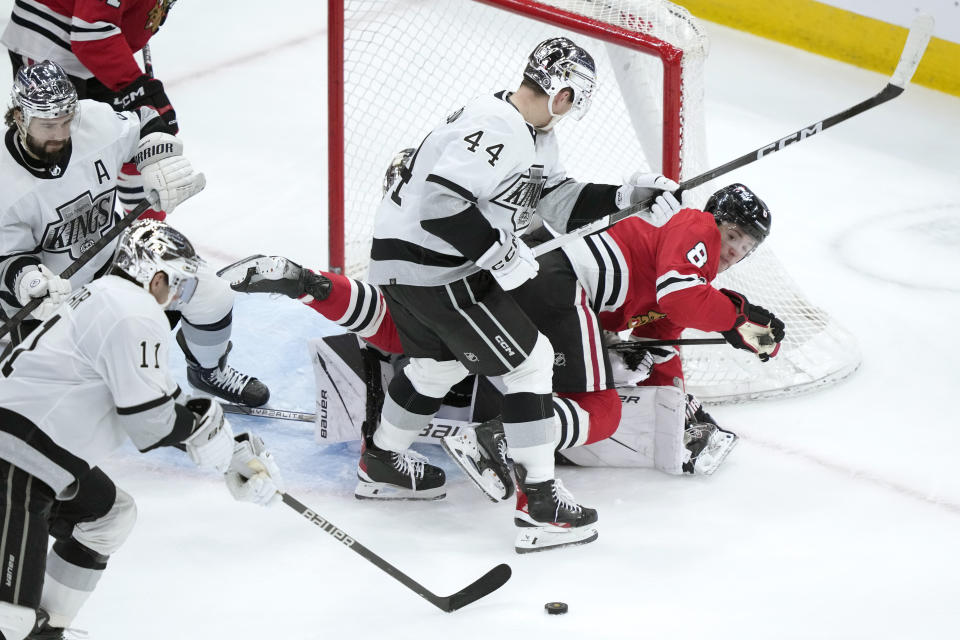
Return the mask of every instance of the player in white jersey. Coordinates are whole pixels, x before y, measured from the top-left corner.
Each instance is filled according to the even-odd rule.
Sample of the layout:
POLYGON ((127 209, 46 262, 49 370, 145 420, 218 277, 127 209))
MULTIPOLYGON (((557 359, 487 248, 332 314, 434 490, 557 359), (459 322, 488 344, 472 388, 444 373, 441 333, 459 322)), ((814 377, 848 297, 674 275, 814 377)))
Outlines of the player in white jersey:
MULTIPOLYGON (((555 124, 568 114, 579 120, 588 111, 597 79, 593 57, 567 38, 553 38, 540 43, 530 55, 519 90, 480 97, 456 112, 423 140, 395 188, 380 202, 371 250, 370 282, 379 285, 410 363, 390 382, 378 427, 365 441, 359 465, 358 498, 439 498, 445 495, 443 471, 410 452, 408 447, 433 417, 450 387, 471 373, 500 377, 505 387, 501 416, 518 478, 516 551, 523 552, 596 540, 597 511, 579 505, 554 476, 553 440, 554 414, 551 398, 552 347, 507 292, 536 275, 538 262, 520 237, 538 215, 561 233, 677 185, 660 175, 648 176, 628 186, 582 184, 567 178, 559 162, 555 124)), ((661 206, 673 211, 680 208, 674 197, 661 196, 661 206)), ((653 221, 663 225, 669 213, 646 214, 653 221)))
MULTIPOLYGON (((32 298, 46 298, 34 314, 38 321, 48 316, 71 290, 105 273, 113 252, 105 248, 67 282, 57 276, 120 219, 115 210, 120 167, 133 158, 150 189, 159 193, 161 207, 168 212, 203 188, 203 174, 195 172, 183 154, 180 140, 155 128, 162 124, 155 111, 142 106, 137 112, 115 112, 104 103, 77 99, 76 90, 58 65, 48 61, 22 68, 13 83, 12 106, 6 113, 7 130, 0 156, 0 311, 10 317, 32 298)), ((242 373, 227 364, 232 323, 233 291, 205 265, 200 271, 197 295, 181 308, 182 320, 177 339, 188 358, 188 380, 196 389, 236 402, 257 406, 266 403, 270 391, 257 379, 242 373)), ((171 327, 181 318, 171 314, 171 327)))
POLYGON ((80 287, 0 364, 0 519, 4 524, 0 547, 7 578, 0 582, 0 637, 9 640, 60 638, 92 592, 110 557, 125 540, 136 520, 135 502, 97 466, 128 438, 141 452, 168 445, 184 448, 194 462, 222 474, 234 498, 266 505, 276 502, 283 487, 276 463, 259 438, 244 433, 235 438, 216 401, 200 398, 185 401, 167 368, 168 323, 163 311, 188 304, 197 291, 201 261, 184 235, 158 221, 145 219, 124 232, 108 274, 80 287), (48 554, 48 537, 56 539, 48 554))

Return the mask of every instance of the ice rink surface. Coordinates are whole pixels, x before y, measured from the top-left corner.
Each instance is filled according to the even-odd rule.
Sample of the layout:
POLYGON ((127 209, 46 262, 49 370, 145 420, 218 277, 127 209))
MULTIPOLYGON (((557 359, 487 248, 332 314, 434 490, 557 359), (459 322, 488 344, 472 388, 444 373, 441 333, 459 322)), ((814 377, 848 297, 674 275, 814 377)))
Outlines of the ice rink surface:
MULTIPOLYGON (((195 638, 523 638, 562 635, 569 638, 776 639, 949 637, 955 633, 960 595, 960 476, 956 472, 960 442, 955 395, 960 387, 956 322, 960 315, 960 99, 912 85, 903 96, 797 146, 720 179, 715 186, 743 180, 766 199, 776 218, 769 242, 806 295, 856 334, 864 357, 859 372, 836 387, 798 398, 711 409, 713 416, 742 435, 742 442, 713 477, 672 477, 646 470, 562 469, 561 475, 579 501, 600 510, 600 539, 588 546, 527 556, 513 554, 512 505, 488 503, 435 449, 427 453, 448 470, 449 497, 429 504, 377 504, 352 498, 357 443, 322 448, 313 443, 310 424, 232 418, 236 430, 255 428, 277 453, 290 493, 438 594, 453 593, 501 561, 511 564, 515 576, 498 592, 454 614, 445 615, 281 505, 269 510, 233 502, 221 480, 199 471, 177 450, 140 455, 129 446, 104 467, 139 503, 139 522, 75 624, 93 640, 195 638), (567 601, 568 615, 546 616, 544 602, 567 601)), ((208 188, 170 218, 218 265, 254 252, 282 254, 314 267, 326 267, 325 4, 280 0, 264 3, 180 1, 152 45, 155 67, 178 111, 188 158, 208 175, 208 188)), ((712 44, 707 70, 707 121, 711 160, 723 162, 859 102, 883 88, 887 77, 708 23, 712 44)), ((239 299, 232 363, 269 383, 275 407, 313 411, 313 380, 305 340, 335 330, 320 316, 291 300, 239 299)), ((390 118, 390 98, 382 96, 383 117, 390 118)), ((182 359, 173 366, 185 387, 182 359)), ((2 1, 0 16, 9 17, 10 0, 2 1)))

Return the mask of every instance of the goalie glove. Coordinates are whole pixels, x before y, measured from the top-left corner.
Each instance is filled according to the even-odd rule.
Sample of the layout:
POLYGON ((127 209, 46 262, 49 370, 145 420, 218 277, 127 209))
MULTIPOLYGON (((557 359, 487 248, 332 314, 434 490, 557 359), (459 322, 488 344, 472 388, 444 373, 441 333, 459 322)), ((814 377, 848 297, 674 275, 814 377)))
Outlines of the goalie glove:
POLYGON ((43 302, 31 312, 35 318, 42 321, 48 319, 55 311, 69 296, 72 290, 71 283, 55 274, 42 264, 26 266, 17 274, 13 288, 21 305, 25 305, 35 298, 44 298, 43 302))
POLYGON ((156 132, 141 138, 134 161, 143 179, 145 191, 157 193, 160 209, 169 214, 182 202, 202 191, 205 186, 205 177, 203 173, 196 172, 187 158, 182 155, 183 145, 179 139, 169 134, 156 132))
POLYGON ((225 482, 231 494, 236 500, 268 506, 280 501, 285 487, 277 464, 271 453, 267 450, 261 437, 245 432, 236 436, 229 468, 225 475, 225 482))
POLYGON ((498 240, 476 261, 477 265, 491 273, 505 292, 516 288, 537 275, 539 268, 539 264, 531 249, 515 234, 498 228, 499 236, 498 240))
POLYGON ((642 341, 632 341, 612 343, 609 347, 618 344, 619 348, 609 348, 612 375, 616 386, 633 386, 649 378, 655 366, 669 360, 678 355, 678 351, 672 347, 652 347, 646 348, 642 346, 642 341))
POLYGON ((609 351, 612 375, 616 386, 634 386, 647 379, 651 374, 654 364, 653 356, 650 352, 641 348, 634 350, 615 350, 609 351))
POLYGON ((230 287, 236 291, 246 293, 266 293, 281 294, 294 299, 308 295, 317 300, 324 300, 329 296, 332 284, 328 278, 304 268, 292 261, 280 256, 251 255, 219 270, 217 274, 231 282, 230 287))
POLYGON ((675 181, 671 180, 660 174, 637 171, 616 191, 616 205, 619 210, 638 204, 651 197, 656 197, 655 202, 648 211, 643 211, 636 214, 643 220, 656 227, 662 227, 676 213, 683 207, 673 192, 678 190, 679 186, 675 181))
POLYGON ((785 335, 785 324, 772 313, 760 306, 750 304, 742 294, 728 289, 720 289, 731 301, 734 305, 737 316, 732 328, 721 333, 728 343, 737 348, 753 352, 764 362, 777 355, 782 341, 785 335))
POLYGON ((191 398, 184 405, 198 417, 193 433, 182 443, 192 461, 202 468, 212 468, 224 474, 229 468, 233 454, 233 446, 234 440, 231 426, 224 416, 220 404, 210 398, 191 398))

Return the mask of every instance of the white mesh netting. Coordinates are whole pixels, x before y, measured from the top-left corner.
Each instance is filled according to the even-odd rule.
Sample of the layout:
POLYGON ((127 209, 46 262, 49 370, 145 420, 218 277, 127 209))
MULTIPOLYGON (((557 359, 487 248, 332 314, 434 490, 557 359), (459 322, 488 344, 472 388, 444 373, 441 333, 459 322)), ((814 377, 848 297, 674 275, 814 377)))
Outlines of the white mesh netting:
MULTIPOLYGON (((344 151, 342 168, 331 164, 331 179, 344 181, 344 274, 362 279, 366 273, 374 215, 380 198, 383 174, 396 151, 417 145, 429 131, 472 97, 518 87, 527 55, 543 39, 564 34, 591 52, 597 62, 599 83, 590 112, 582 121, 562 121, 558 126, 561 143, 561 159, 569 175, 579 180, 617 183, 640 167, 688 178, 708 169, 705 139, 703 63, 709 47, 705 32, 684 9, 663 0, 482 0, 345 0, 343 21, 344 151), (530 17, 550 7, 559 8, 554 19, 562 22, 575 15, 576 31, 530 17)), ((771 309, 786 321, 789 334, 779 357, 760 368, 754 356, 725 347, 688 347, 683 355, 689 389, 705 400, 731 401, 797 392, 837 380, 853 371, 859 362, 854 340, 802 297, 774 257, 762 249, 717 284, 743 291, 750 299, 771 309)), ((701 206, 710 192, 702 189, 684 201, 701 206)))

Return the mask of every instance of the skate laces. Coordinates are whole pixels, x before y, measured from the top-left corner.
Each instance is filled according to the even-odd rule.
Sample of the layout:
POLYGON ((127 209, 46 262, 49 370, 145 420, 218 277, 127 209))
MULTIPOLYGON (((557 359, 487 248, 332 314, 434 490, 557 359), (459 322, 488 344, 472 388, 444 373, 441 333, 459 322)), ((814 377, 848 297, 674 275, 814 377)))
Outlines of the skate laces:
POLYGON ((214 385, 229 392, 238 394, 243 390, 250 378, 250 376, 239 372, 232 367, 228 365, 221 368, 213 369, 213 374, 209 380, 210 384, 214 385))
POLYGON ((424 466, 427 461, 427 457, 413 451, 407 451, 403 453, 393 452, 393 465, 400 473, 420 479, 424 476, 424 466))
POLYGON ((505 465, 507 465, 507 452, 508 448, 505 438, 501 437, 496 440, 497 452, 501 461, 505 465))
POLYGON ((582 507, 576 503, 574 498, 571 493, 567 490, 560 479, 556 478, 553 483, 552 490, 552 494, 557 503, 557 512, 564 508, 579 513, 582 511, 582 507))

